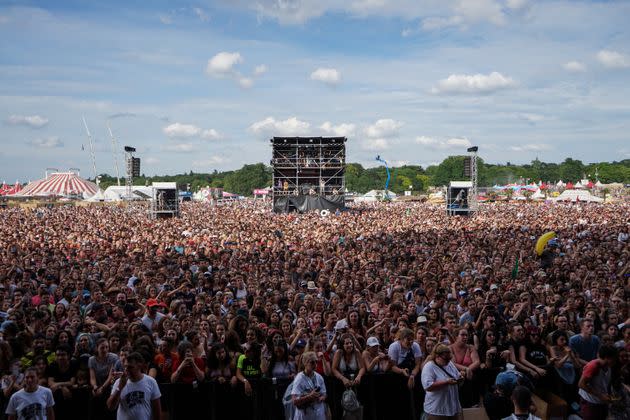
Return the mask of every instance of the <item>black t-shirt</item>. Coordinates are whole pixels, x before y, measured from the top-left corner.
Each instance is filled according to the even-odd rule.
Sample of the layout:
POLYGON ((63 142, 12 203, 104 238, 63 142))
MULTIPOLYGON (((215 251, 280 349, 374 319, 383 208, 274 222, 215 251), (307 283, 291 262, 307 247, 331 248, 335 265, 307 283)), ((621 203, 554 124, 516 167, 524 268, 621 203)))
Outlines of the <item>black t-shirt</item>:
POLYGON ((75 377, 78 370, 78 365, 75 360, 71 360, 69 366, 68 370, 63 372, 61 371, 57 362, 52 362, 46 369, 46 377, 51 378, 56 382, 68 382, 74 377, 75 377))
POLYGON ((526 360, 538 367, 544 367, 547 363, 546 355, 547 353, 546 347, 540 343, 537 344, 529 343, 526 346, 526 360))

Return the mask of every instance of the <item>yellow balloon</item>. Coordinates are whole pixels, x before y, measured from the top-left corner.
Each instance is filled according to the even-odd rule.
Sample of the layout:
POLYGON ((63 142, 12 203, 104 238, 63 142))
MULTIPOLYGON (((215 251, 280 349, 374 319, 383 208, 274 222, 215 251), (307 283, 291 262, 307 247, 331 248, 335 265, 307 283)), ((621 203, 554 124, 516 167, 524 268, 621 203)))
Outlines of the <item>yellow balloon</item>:
POLYGON ((539 237, 535 246, 535 250, 538 256, 542 255, 544 249, 546 245, 551 239, 556 237, 556 236, 555 232, 551 231, 545 233, 539 237))

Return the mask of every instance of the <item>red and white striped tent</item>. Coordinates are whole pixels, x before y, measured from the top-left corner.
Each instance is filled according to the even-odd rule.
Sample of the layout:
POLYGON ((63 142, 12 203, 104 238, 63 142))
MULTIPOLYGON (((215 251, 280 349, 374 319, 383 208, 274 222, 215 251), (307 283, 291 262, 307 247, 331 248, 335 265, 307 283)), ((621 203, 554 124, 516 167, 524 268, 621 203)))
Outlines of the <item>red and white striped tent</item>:
POLYGON ((49 173, 46 178, 36 181, 30 183, 15 195, 20 196, 81 196, 85 198, 92 196, 98 191, 97 185, 80 177, 77 173, 70 172, 49 173))
POLYGON ((12 187, 11 186, 6 184, 7 183, 3 181, 2 185, 0 187, 0 196, 6 195, 9 194, 12 189, 12 187))

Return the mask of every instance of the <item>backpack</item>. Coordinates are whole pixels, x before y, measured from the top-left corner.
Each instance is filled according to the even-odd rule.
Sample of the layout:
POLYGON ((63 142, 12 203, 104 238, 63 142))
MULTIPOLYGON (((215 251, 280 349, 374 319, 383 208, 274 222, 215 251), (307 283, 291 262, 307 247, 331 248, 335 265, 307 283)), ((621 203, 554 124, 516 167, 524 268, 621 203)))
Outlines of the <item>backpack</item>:
POLYGON ((343 392, 341 402, 342 408, 347 412, 352 412, 356 411, 360 408, 360 404, 354 391, 350 389, 348 389, 343 392))

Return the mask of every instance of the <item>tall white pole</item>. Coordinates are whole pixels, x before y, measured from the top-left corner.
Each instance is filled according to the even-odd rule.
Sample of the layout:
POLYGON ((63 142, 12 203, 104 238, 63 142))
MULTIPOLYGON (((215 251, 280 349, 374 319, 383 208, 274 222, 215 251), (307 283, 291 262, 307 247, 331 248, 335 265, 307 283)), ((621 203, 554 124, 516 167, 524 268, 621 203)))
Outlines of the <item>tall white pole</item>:
POLYGON ((98 186, 100 182, 99 181, 96 168, 95 157, 92 139, 92 137, 90 133, 84 116, 82 116, 82 117, 87 134, 89 142, 90 148, 91 158, 92 162, 95 181, 97 185, 98 186))
POLYGON ((119 168, 118 164, 117 153, 118 148, 116 139, 113 135, 110 125, 108 120, 107 125, 110 135, 112 142, 112 150, 114 157, 115 166, 117 182, 117 185, 120 186, 119 168))

